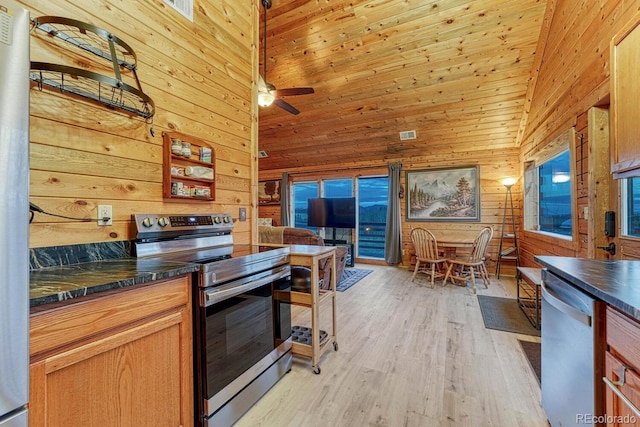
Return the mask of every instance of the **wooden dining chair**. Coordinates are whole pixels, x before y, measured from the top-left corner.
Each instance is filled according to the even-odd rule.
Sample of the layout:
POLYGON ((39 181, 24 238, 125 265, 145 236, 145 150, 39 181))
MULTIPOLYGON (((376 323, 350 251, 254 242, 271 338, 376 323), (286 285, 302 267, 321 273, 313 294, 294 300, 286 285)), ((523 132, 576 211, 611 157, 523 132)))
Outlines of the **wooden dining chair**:
POLYGON ((447 260, 448 268, 443 281, 443 286, 446 285, 448 279, 452 279, 452 283, 458 281, 466 284, 467 280, 471 282, 473 292, 476 293, 476 284, 475 286, 476 272, 481 277, 487 289, 490 282, 488 273, 485 262, 488 245, 493 235, 493 229, 490 227, 484 227, 480 232, 476 238, 469 254, 468 257, 451 259, 447 260))
POLYGON ((443 277, 447 267, 447 259, 440 255, 436 238, 433 233, 428 230, 421 228, 414 228, 411 232, 411 239, 416 252, 416 265, 413 273, 412 280, 413 282, 418 272, 429 275, 432 289, 434 286, 435 278, 443 277))

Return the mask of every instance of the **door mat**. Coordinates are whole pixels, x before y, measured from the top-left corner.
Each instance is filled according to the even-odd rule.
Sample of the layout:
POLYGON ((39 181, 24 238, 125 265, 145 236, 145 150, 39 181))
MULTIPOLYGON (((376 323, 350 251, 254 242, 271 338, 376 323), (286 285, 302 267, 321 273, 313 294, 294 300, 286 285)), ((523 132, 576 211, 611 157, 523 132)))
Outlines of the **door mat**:
POLYGON ((541 383, 541 344, 537 342, 534 342, 518 340, 519 343, 524 353, 539 384, 541 383))
POLYGON ((486 296, 484 295, 477 296, 484 323, 486 328, 527 335, 536 336, 540 336, 540 331, 534 328, 520 308, 516 299, 486 296))
POLYGON ((354 268, 345 268, 339 283, 337 284, 336 289, 338 291, 344 291, 348 289, 354 285, 373 271, 374 270, 369 270, 354 268))
MULTIPOLYGON (((312 344, 312 329, 307 327, 297 326, 292 326, 292 341, 300 343, 310 345, 312 344)), ((319 333, 319 337, 320 345, 322 345, 327 341, 328 335, 326 331, 320 329, 319 333)))

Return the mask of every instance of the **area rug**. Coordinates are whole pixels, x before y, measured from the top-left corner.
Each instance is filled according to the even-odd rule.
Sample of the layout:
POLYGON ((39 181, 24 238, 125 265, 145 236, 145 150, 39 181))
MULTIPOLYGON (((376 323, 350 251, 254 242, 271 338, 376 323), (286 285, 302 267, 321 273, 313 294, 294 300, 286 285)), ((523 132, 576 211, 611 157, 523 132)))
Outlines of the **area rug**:
POLYGON ((484 323, 486 328, 527 335, 536 336, 540 336, 540 331, 533 327, 519 307, 516 299, 486 296, 484 295, 477 296, 484 323))
POLYGON ((537 342, 534 342, 518 340, 519 343, 537 379, 539 384, 541 383, 541 344, 537 342))
POLYGON ((337 284, 336 291, 343 291, 347 290, 373 271, 374 270, 369 270, 354 268, 345 268, 339 283, 337 284))

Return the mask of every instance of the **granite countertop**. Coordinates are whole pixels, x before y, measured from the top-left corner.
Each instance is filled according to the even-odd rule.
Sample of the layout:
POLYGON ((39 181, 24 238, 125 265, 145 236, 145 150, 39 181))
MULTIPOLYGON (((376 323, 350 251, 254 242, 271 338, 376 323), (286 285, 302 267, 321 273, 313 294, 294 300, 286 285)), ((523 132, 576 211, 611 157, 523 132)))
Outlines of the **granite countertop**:
POLYGON ((536 256, 535 260, 545 267, 551 272, 596 298, 609 304, 640 321, 640 261, 624 260, 598 260, 568 257, 548 256, 536 256))
POLYGON ((31 308, 51 303, 63 301, 100 292, 173 277, 198 271, 198 264, 166 261, 161 258, 149 258, 145 259, 131 258, 119 258, 40 268, 30 271, 30 304, 31 308))

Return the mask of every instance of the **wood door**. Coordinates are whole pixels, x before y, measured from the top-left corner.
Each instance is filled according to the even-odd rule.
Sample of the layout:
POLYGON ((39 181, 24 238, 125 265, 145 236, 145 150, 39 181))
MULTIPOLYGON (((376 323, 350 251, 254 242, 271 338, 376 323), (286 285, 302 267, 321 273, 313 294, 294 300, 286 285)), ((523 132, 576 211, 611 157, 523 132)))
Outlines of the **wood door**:
POLYGON ((142 326, 126 330, 50 357, 39 363, 32 373, 34 380, 41 384, 40 397, 35 404, 45 403, 44 424, 40 424, 31 414, 32 425, 61 426, 183 426, 187 420, 182 419, 182 397, 180 392, 182 355, 180 349, 180 313, 176 313, 160 318, 142 326))
POLYGON ((173 427, 193 424, 193 375, 190 282, 188 276, 152 284, 60 308, 32 315, 29 426, 162 426, 173 427))
POLYGON ((640 66, 640 58, 638 54, 640 43, 640 24, 639 15, 635 15, 613 38, 611 44, 611 76, 610 80, 611 88, 613 139, 611 162, 611 171, 622 176, 638 176, 640 167, 640 146, 637 141, 637 136, 640 129, 640 123, 637 119, 637 101, 640 94, 640 82, 637 78, 637 70, 640 66))

